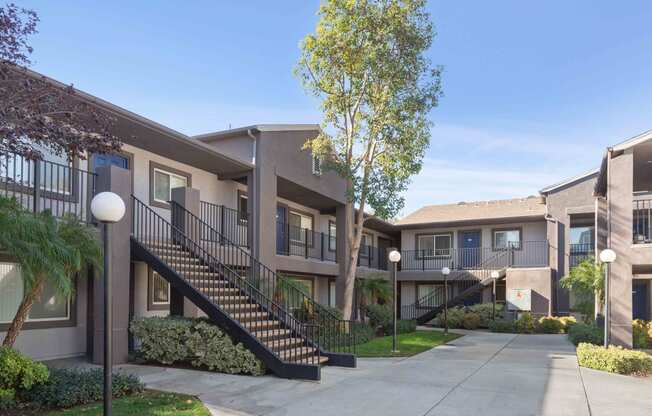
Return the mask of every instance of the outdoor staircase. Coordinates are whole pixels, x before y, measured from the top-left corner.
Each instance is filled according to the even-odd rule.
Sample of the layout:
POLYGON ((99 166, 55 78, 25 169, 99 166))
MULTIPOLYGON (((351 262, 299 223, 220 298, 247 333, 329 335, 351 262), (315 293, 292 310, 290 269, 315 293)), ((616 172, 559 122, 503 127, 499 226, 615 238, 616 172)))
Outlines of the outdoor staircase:
MULTIPOLYGON (((131 241, 132 256, 146 263, 170 283, 173 289, 194 304, 227 333, 251 351, 275 374, 283 378, 320 379, 320 367, 325 364, 355 367, 355 357, 351 352, 354 343, 351 339, 352 327, 342 320, 335 321, 326 316, 321 316, 317 319, 297 319, 283 301, 284 294, 271 285, 279 278, 274 275, 267 279, 261 278, 261 265, 252 262, 253 267, 231 267, 210 253, 201 243, 194 240, 190 235, 205 235, 195 232, 197 227, 208 226, 191 214, 176 207, 176 213, 181 212, 184 216, 183 226, 173 225, 135 197, 132 197, 133 203, 134 226, 131 241), (326 351, 326 347, 332 347, 336 352, 326 351), (189 220, 194 220, 193 227, 189 227, 189 220)), ((175 302, 183 303, 183 297, 176 301, 173 296, 170 309, 175 310, 175 302)))

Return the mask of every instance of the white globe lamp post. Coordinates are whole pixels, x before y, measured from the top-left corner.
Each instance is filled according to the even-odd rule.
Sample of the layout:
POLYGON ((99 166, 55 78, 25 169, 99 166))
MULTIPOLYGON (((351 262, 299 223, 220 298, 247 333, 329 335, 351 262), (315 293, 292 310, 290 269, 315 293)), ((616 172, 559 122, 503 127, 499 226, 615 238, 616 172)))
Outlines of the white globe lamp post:
POLYGON ((392 310, 393 320, 393 333, 392 352, 396 353, 399 351, 397 347, 397 321, 396 316, 397 304, 397 265, 401 258, 401 253, 395 249, 391 249, 388 255, 388 258, 391 264, 392 277, 393 285, 393 306, 392 310))
POLYGON ((606 265, 604 272, 605 301, 604 312, 604 346, 608 348, 609 342, 609 322, 610 318, 609 295, 609 288, 610 284, 609 280, 610 268, 611 264, 616 260, 616 254, 614 250, 610 249, 606 249, 601 251, 599 255, 600 261, 606 265))

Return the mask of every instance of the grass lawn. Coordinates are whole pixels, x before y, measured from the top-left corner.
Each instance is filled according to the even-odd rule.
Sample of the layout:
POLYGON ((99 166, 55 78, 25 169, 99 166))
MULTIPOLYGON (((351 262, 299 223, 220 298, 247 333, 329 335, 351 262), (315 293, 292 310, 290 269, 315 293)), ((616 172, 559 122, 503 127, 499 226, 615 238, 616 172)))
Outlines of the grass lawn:
MULTIPOLYGON (((209 416, 210 413, 199 400, 191 396, 153 391, 150 390, 143 393, 113 400, 113 414, 117 416, 127 415, 174 416, 172 415, 185 416, 209 416)), ((67 416, 78 415, 101 416, 103 410, 101 401, 100 403, 82 406, 60 411, 53 411, 47 414, 47 416, 67 416)))
POLYGON ((391 352, 392 346, 392 335, 374 339, 366 343, 358 345, 356 353, 357 357, 400 357, 411 356, 448 342, 460 337, 462 335, 450 333, 446 336, 441 331, 415 331, 417 332, 402 334, 398 335, 398 348, 400 352, 394 354, 391 352))

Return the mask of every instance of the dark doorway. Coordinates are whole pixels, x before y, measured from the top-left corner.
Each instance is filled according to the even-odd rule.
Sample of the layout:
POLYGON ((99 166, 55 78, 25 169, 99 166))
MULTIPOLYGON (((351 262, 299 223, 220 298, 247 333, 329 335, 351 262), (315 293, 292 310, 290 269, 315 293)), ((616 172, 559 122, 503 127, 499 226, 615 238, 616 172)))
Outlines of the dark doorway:
POLYGON ((469 269, 476 267, 481 263, 481 231, 462 231, 460 238, 461 246, 462 250, 461 255, 461 262, 462 268, 469 269))
POLYGON ((391 241, 387 239, 382 237, 378 237, 378 257, 379 255, 378 261, 379 269, 383 270, 387 270, 387 266, 388 266, 387 262, 388 250, 391 245, 391 241))
POLYGON ((633 280, 632 287, 632 297, 633 319, 639 319, 648 320, 650 319, 649 310, 649 281, 645 280, 633 280))

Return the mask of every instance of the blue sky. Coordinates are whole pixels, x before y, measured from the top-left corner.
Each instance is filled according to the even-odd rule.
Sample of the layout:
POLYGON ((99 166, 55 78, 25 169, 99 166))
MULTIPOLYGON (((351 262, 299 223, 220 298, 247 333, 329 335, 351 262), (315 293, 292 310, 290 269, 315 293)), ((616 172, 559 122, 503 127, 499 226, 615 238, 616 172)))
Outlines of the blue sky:
MULTIPOLYGON (((644 1, 585 0, 532 2, 519 0, 473 1, 430 1, 429 6, 438 34, 428 54, 433 63, 444 65, 443 87, 445 96, 430 116, 434 124, 430 148, 423 167, 406 192, 404 215, 423 205, 533 195, 543 186, 597 167, 605 147, 652 128, 652 2, 644 1)), ((177 1, 94 1, 18 1, 19 5, 36 9, 41 17, 40 33, 33 38, 35 69, 189 135, 256 123, 319 123, 318 104, 306 95, 291 72, 299 54, 298 41, 315 28, 318 0, 252 1, 192 1, 185 5, 177 1)))

